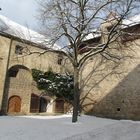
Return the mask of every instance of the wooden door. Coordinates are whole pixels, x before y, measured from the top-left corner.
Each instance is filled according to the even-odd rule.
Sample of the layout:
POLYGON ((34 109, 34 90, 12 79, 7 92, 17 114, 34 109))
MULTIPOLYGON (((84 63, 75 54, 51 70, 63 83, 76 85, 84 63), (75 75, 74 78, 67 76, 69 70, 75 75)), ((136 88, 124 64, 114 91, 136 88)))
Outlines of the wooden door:
POLYGON ((64 113, 64 101, 61 99, 56 99, 55 106, 55 112, 58 113, 64 113))
POLYGON ((8 105, 8 113, 15 113, 20 112, 21 108, 21 101, 20 97, 16 96, 12 96, 9 100, 8 105))
POLYGON ((38 95, 33 94, 31 95, 30 108, 30 112, 33 113, 38 113, 39 112, 40 98, 38 95))

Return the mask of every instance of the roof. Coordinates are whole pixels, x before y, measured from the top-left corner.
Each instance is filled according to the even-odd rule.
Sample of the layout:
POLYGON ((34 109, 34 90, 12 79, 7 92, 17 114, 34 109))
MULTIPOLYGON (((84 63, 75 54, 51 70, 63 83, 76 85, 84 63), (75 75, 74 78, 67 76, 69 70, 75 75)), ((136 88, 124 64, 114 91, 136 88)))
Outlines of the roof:
MULTIPOLYGON (((48 38, 47 40, 46 37, 40 34, 39 33, 32 30, 27 27, 25 27, 13 21, 2 15, 0 15, 0 32, 5 33, 6 33, 15 37, 17 37, 21 39, 29 41, 36 44, 45 46, 47 41, 48 42, 49 42, 48 38)), ((53 47, 53 49, 57 49, 56 50, 60 49, 60 46, 59 46, 55 44, 53 47)), ((51 46, 47 45, 46 48, 50 47, 51 46)))
POLYGON ((133 26, 139 24, 140 24, 140 14, 136 15, 128 19, 124 19, 122 23, 123 25, 129 27, 129 26, 133 26))
POLYGON ((84 36, 86 37, 82 40, 84 41, 89 40, 95 38, 97 38, 101 36, 101 33, 96 30, 91 31, 87 36, 84 36))
MULTIPOLYGON (((13 21, 2 15, 0 15, 0 32, 3 32, 16 37, 32 42, 42 46, 42 45, 46 47, 47 48, 51 48, 55 50, 63 49, 61 47, 56 44, 55 43, 53 47, 50 47, 48 44, 47 47, 46 44, 46 42, 49 42, 49 39, 46 39, 46 37, 40 34, 39 33, 32 30, 17 23, 13 21)), ((140 14, 138 15, 136 15, 128 19, 124 19, 122 23, 123 24, 123 28, 125 28, 130 27, 135 25, 140 24, 140 14)), ((84 41, 99 37, 101 36, 101 33, 96 30, 92 30, 94 31, 90 33, 84 38, 84 41)))
MULTIPOLYGON (((124 19, 122 22, 122 28, 125 28, 132 27, 132 26, 140 24, 140 14, 139 14, 137 15, 136 15, 128 19, 124 19)), ((84 39, 84 41, 96 38, 101 36, 101 33, 99 31, 95 30, 92 31, 94 32, 89 33, 84 39)))

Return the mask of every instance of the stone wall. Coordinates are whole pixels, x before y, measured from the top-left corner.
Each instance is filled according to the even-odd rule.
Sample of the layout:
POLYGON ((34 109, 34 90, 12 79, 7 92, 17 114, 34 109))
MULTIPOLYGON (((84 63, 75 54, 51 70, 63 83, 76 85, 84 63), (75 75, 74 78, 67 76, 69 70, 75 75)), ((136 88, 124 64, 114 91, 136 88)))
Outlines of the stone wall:
MULTIPOLYGON (((81 104, 83 113, 91 114, 104 117, 108 117, 120 119, 120 118, 127 119, 131 119, 140 120, 140 90, 139 86, 140 80, 139 75, 140 77, 140 53, 139 44, 140 40, 137 39, 133 42, 126 42, 125 46, 131 46, 131 50, 127 48, 125 52, 118 50, 119 54, 120 52, 122 56, 130 56, 116 63, 112 61, 104 61, 100 55, 98 55, 86 62, 81 71, 80 75, 81 95, 81 104)), ((40 96, 41 92, 36 88, 36 86, 31 76, 31 69, 34 68, 46 71, 50 68, 55 72, 62 73, 66 71, 73 71, 71 64, 67 61, 63 61, 61 66, 57 63, 58 59, 58 54, 50 52, 48 52, 41 54, 39 54, 45 51, 45 50, 33 45, 20 41, 12 40, 8 38, 0 36, 0 92, 0 107, 2 112, 7 112, 8 106, 8 101, 11 97, 16 96, 20 96, 21 100, 21 114, 28 114, 30 110, 30 106, 31 94, 33 93, 40 96), (16 77, 10 77, 5 75, 14 67, 18 67, 19 69, 16 77), (17 45, 22 46, 23 50, 22 49, 23 54, 16 54, 15 49, 17 45), (29 56, 29 51, 31 53, 29 56)), ((56 110, 54 108, 55 104, 49 107, 48 112, 56 110)))
POLYGON ((46 71, 51 68, 54 72, 64 72, 64 68, 62 68, 62 66, 57 63, 58 59, 58 54, 52 52, 48 52, 44 53, 45 49, 41 49, 41 48, 31 44, 26 43, 25 41, 19 40, 20 41, 10 39, 10 38, 0 36, 0 46, 1 44, 0 51, 0 68, 1 66, 0 75, 0 105, 1 111, 2 113, 6 113, 8 109, 8 101, 11 97, 15 96, 19 96, 21 99, 21 109, 20 113, 25 114, 29 113, 30 109, 30 105, 31 95, 33 93, 38 95, 42 94, 41 93, 36 87, 31 75, 31 69, 35 68, 41 70, 46 71), (16 76, 15 77, 11 76, 8 75, 8 74, 12 68, 18 68, 18 72, 16 76), (19 52, 16 52, 16 46, 18 46, 22 47, 22 54, 19 54, 19 52), (6 74, 7 72, 7 76, 6 78, 6 74))
POLYGON ((139 44, 140 40, 136 40, 133 42, 127 42, 127 46, 131 44, 131 51, 128 52, 126 48, 126 50, 125 56, 132 56, 127 58, 126 58, 119 62, 118 61, 119 66, 114 69, 115 64, 110 61, 105 61, 101 63, 101 58, 102 57, 98 56, 95 58, 88 61, 85 65, 82 72, 80 73, 82 74, 81 83, 84 88, 82 90, 81 99, 81 103, 83 108, 83 112, 87 113, 88 114, 92 114, 98 116, 115 118, 120 119, 129 119, 140 120, 140 82, 140 51, 139 44))
POLYGON ((0 36, 0 109, 2 106, 3 98, 3 94, 5 85, 6 71, 8 67, 8 61, 10 48, 11 44, 11 40, 8 39, 4 37, 0 36))

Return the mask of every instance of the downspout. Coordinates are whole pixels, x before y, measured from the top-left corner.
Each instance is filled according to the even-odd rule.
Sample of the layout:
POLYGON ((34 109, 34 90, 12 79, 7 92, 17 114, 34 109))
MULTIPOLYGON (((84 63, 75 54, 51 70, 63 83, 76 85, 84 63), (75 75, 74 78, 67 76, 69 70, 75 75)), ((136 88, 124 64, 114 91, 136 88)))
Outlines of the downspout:
POLYGON ((7 114, 7 110, 8 98, 8 89, 6 89, 7 82, 8 76, 8 71, 10 59, 11 50, 13 41, 13 38, 10 38, 9 50, 8 55, 7 63, 6 68, 6 73, 4 83, 4 87, 2 101, 1 109, 0 114, 5 115, 7 114))

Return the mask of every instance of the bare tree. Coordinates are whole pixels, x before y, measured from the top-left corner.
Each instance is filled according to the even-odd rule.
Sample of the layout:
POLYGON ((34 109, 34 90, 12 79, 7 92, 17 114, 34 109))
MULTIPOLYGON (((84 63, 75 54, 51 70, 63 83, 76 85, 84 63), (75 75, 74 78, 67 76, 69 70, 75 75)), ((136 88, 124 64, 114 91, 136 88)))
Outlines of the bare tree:
POLYGON ((74 83, 74 98, 73 115, 72 122, 76 122, 78 114, 79 108, 79 102, 81 90, 80 77, 80 72, 86 62, 91 58, 100 55, 105 59, 114 61, 115 60, 119 60, 123 57, 114 50, 119 50, 121 47, 120 43, 116 43, 116 45, 111 45, 116 41, 120 42, 120 37, 122 34, 122 27, 123 29, 122 21, 132 13, 137 2, 134 0, 41 0, 39 4, 40 4, 39 18, 42 23, 42 30, 44 34, 52 40, 48 44, 61 43, 59 44, 63 47, 57 51, 61 51, 66 57, 68 57, 73 67, 74 83), (93 43, 89 43, 87 40, 90 35, 92 38, 96 38, 102 36, 100 41, 93 43), (106 26, 102 25, 106 24, 106 26))

